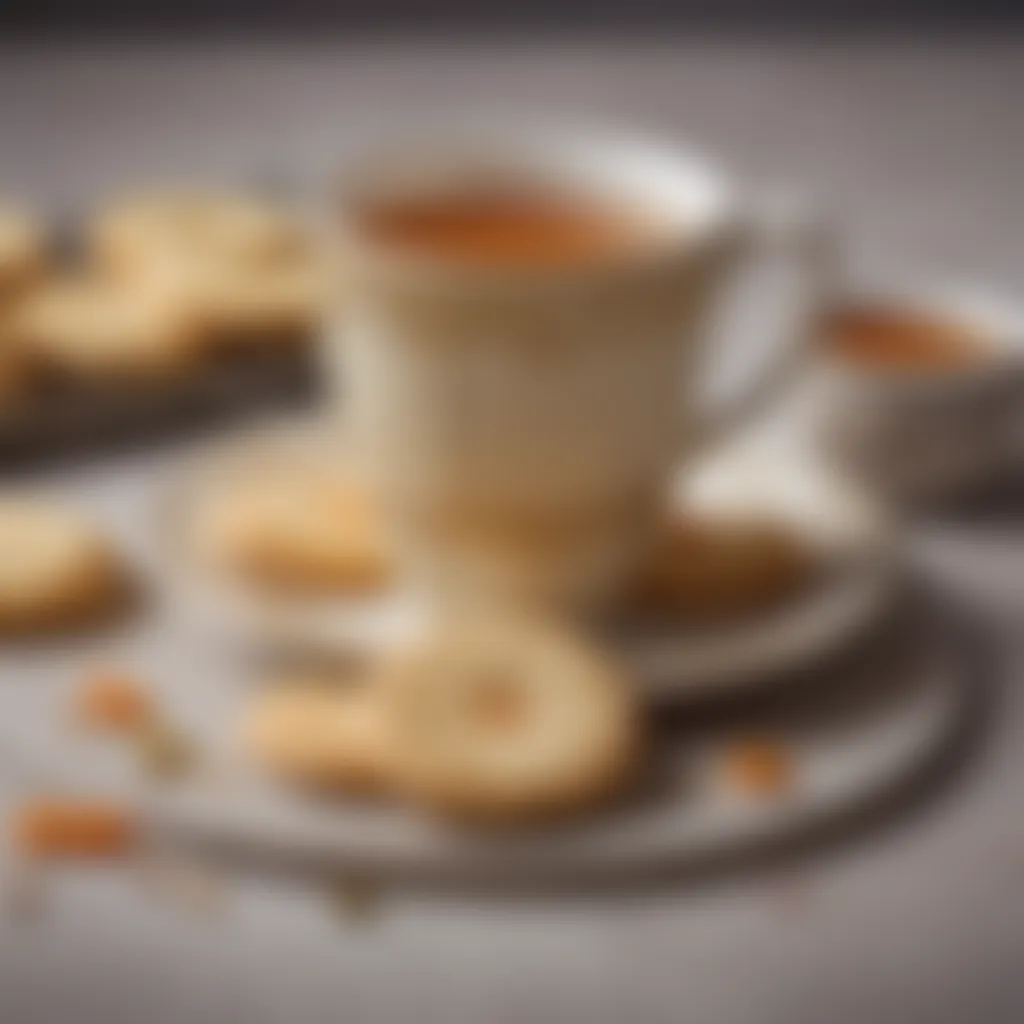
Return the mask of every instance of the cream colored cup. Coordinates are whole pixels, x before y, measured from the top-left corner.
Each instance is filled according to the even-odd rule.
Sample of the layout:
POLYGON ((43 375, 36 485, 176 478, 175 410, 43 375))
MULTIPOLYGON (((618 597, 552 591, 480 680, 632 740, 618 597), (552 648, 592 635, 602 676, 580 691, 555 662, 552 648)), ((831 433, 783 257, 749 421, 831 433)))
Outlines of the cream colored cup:
POLYGON ((564 132, 510 132, 494 139, 482 134, 382 150, 344 172, 334 199, 343 301, 328 353, 343 396, 346 430, 385 500, 414 572, 441 593, 552 602, 577 608, 619 595, 651 544, 668 481, 693 455, 748 413, 799 365, 817 308, 819 253, 808 230, 755 217, 741 206, 722 177, 684 150, 630 139, 573 137, 564 132), (362 204, 404 195, 454 192, 497 175, 574 188, 649 212, 658 226, 651 243, 596 266, 514 269, 459 264, 388 246, 368 232, 358 215, 362 204), (763 328, 724 341, 709 320, 716 298, 744 255, 764 240, 794 271, 771 341, 763 328), (733 362, 752 362, 755 368, 728 402, 710 408, 708 379, 727 350, 733 362))

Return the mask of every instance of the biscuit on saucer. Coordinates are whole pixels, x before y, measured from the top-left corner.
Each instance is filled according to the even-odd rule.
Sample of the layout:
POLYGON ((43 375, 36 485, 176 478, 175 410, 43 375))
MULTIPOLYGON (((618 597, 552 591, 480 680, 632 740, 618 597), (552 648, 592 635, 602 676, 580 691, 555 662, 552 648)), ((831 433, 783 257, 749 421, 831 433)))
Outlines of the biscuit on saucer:
POLYGON ((641 747, 640 717, 626 682, 598 651, 552 628, 496 620, 443 631, 383 670, 381 686, 387 716, 392 786, 397 794, 442 817, 469 823, 507 825, 561 818, 584 812, 618 794, 633 773, 641 747))
POLYGON ((208 350, 243 347, 268 342, 288 342, 308 338, 319 324, 325 304, 325 284, 323 276, 312 262, 278 266, 250 266, 201 257, 192 258, 172 255, 152 262, 137 275, 154 289, 175 295, 182 310, 186 311, 208 350))
POLYGON ((697 620, 715 620, 751 612, 791 595, 808 582, 813 570, 813 555, 792 529, 772 519, 726 516, 720 518, 705 514, 682 514, 669 523, 640 584, 641 601, 656 608, 697 620))
POLYGON ((391 576, 391 557, 378 512, 370 496, 352 480, 306 467, 292 472, 270 468, 264 476, 225 483, 199 503, 192 518, 190 534, 197 553, 208 563, 253 582, 275 588, 303 592, 373 593, 388 583, 391 576))
POLYGON ((17 499, 2 499, 0 503, 0 632, 7 633, 76 627, 98 619, 109 613, 124 595, 124 578, 108 543, 91 523, 74 513, 46 503, 17 499))
POLYGON ((312 788, 364 792, 376 791, 383 786, 386 774, 385 766, 384 719, 377 696, 371 687, 357 683, 349 685, 332 680, 308 677, 284 681, 270 686, 257 695, 245 712, 242 724, 242 744, 248 755, 268 772, 288 782, 312 788))

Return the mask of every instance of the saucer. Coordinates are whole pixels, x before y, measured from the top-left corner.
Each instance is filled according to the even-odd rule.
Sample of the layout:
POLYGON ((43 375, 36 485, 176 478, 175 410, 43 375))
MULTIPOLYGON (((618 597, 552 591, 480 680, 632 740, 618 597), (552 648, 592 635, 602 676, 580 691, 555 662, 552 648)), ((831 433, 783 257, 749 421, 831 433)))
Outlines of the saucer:
MULTIPOLYGON (((765 511, 794 526, 816 553, 821 567, 813 583, 757 614, 707 628, 650 622, 632 615, 622 617, 608 627, 607 638, 651 697, 676 701, 699 699, 768 682, 825 657, 860 636, 889 605, 896 579, 892 526, 882 507, 864 492, 822 466, 784 446, 746 444, 714 458, 677 481, 676 495, 693 507, 745 513, 765 511)), ((162 509, 153 552, 153 568, 197 625, 252 651, 332 657, 371 655, 401 644, 428 620, 428 610, 420 597, 400 587, 369 597, 306 597, 260 590, 203 562, 185 541, 183 511, 209 486, 258 465, 261 472, 327 448, 322 432, 313 425, 287 425, 236 440, 193 464, 174 486, 162 509)))

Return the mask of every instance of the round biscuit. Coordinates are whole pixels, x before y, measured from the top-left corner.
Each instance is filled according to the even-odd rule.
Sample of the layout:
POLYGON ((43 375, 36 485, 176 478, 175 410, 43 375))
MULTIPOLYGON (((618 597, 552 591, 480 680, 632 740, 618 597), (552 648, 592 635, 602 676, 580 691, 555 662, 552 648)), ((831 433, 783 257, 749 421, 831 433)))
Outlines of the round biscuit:
POLYGON ((226 483, 201 500, 194 512, 190 532, 195 551, 207 563, 261 585, 297 591, 367 593, 377 591, 391 580, 392 559, 377 509, 369 495, 351 480, 308 469, 270 474, 263 478, 226 483))
POLYGON ((78 626, 99 618, 113 609, 124 592, 122 574, 110 546, 91 523, 72 512, 44 503, 18 499, 5 499, 0 502, 0 631, 7 633, 78 626))
POLYGON ((396 792, 441 817, 472 823, 506 825, 565 817, 584 812, 616 796, 632 775, 642 746, 639 712, 626 682, 603 656, 579 639, 550 627, 518 622, 482 622, 442 631, 386 669, 382 691, 387 711, 392 781, 396 792))

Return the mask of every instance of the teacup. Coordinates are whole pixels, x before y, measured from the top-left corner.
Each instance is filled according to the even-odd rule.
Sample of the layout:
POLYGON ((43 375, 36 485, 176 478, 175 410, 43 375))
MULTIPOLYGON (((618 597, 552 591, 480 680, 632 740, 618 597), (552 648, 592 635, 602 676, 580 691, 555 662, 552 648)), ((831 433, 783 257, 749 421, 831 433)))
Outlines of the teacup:
POLYGON ((917 500, 951 497, 992 480, 1021 454, 1024 425, 1019 403, 1024 391, 1024 311, 986 291, 954 284, 897 282, 891 276, 884 285, 865 283, 847 286, 834 299, 835 310, 872 319, 882 334, 866 353, 834 345, 836 331, 823 334, 814 400, 817 408, 814 425, 833 454, 847 467, 896 498, 917 500), (910 347, 900 351, 899 330, 912 331, 910 347), (884 337, 887 322, 896 338, 884 337), (934 345, 929 342, 929 332, 935 332, 934 345))
POLYGON ((414 575, 442 594, 545 602, 575 608, 604 603, 624 593, 656 534, 669 481, 679 468, 746 418, 800 366, 815 329, 823 281, 819 234, 799 218, 768 215, 739 199, 727 180, 701 158, 672 146, 612 136, 578 137, 562 132, 508 130, 498 137, 479 132, 383 149, 343 171, 333 198, 342 299, 327 353, 344 397, 345 428, 383 499, 414 575), (443 205, 496 184, 562 195, 601 208, 637 211, 651 235, 598 253, 600 258, 477 260, 439 247, 406 245, 376 228, 372 212, 410 201, 443 205), (740 264, 765 241, 792 273, 770 333, 724 338, 716 300, 740 264), (717 407, 708 402, 709 376, 722 358, 754 364, 752 370, 717 407))

